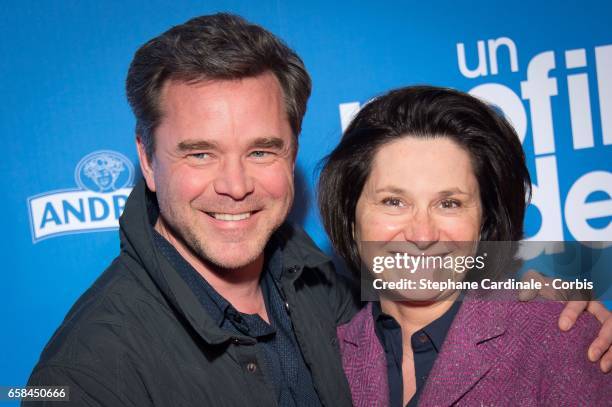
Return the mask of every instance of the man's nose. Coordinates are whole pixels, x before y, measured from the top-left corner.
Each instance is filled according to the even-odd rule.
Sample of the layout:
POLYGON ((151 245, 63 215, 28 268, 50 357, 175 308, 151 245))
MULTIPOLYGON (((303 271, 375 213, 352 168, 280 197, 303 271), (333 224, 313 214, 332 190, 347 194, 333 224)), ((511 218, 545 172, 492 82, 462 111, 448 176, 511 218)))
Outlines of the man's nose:
POLYGON ((235 200, 241 200, 253 192, 254 183, 251 177, 248 173, 247 169, 242 161, 238 159, 232 159, 230 160, 226 160, 220 168, 217 176, 214 182, 214 189, 217 194, 228 196, 235 200))
POLYGON ((424 250, 439 240, 439 230, 435 220, 426 210, 418 212, 409 220, 404 228, 404 233, 406 240, 412 243, 420 249, 418 250, 424 250))

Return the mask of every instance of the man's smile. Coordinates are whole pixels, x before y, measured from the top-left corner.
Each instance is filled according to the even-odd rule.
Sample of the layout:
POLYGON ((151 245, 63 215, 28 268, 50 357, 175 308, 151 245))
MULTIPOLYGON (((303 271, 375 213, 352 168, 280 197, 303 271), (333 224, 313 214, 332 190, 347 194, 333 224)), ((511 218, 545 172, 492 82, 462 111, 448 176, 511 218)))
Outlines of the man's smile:
POLYGON ((247 212, 234 214, 226 213, 217 213, 207 212, 208 215, 216 219, 216 220, 225 221, 238 221, 247 219, 255 212, 247 212))

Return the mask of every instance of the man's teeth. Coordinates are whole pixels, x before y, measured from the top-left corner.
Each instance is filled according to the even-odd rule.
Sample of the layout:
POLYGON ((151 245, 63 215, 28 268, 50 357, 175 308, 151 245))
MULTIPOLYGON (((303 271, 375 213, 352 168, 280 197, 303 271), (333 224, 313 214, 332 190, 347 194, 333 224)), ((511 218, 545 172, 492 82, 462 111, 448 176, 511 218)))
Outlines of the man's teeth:
POLYGON ((213 217, 218 220, 227 221, 238 221, 246 219, 248 219, 251 215, 250 211, 245 213, 239 214, 212 213, 213 217))

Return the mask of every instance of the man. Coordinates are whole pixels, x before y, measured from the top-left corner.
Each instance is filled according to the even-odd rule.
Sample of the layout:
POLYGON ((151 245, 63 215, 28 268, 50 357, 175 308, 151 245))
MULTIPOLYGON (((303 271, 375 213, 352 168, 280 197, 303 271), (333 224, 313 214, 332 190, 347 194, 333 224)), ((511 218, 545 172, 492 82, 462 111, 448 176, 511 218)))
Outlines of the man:
POLYGON ((134 56, 127 78, 127 95, 137 120, 137 148, 144 178, 131 193, 121 220, 121 254, 75 305, 45 349, 28 385, 69 385, 71 402, 81 405, 169 405, 351 406, 349 387, 343 375, 335 333, 337 324, 347 321, 356 312, 357 305, 346 285, 338 282, 330 260, 320 253, 305 233, 284 223, 294 197, 293 174, 301 125, 310 91, 310 79, 299 57, 267 31, 236 16, 220 14, 195 18, 147 42, 134 56))
POLYGON ((335 324, 349 320, 357 305, 344 284, 337 284, 333 266, 302 231, 283 224, 293 202, 293 173, 301 124, 312 84, 300 58, 268 32, 235 16, 222 14, 196 18, 148 42, 136 54, 127 76, 127 95, 137 119, 137 147, 144 179, 134 189, 121 219, 121 254, 74 307, 45 350, 29 384, 55 383, 69 386, 72 403, 112 406, 127 405, 287 405, 351 405, 349 387, 343 375, 335 335, 335 324))

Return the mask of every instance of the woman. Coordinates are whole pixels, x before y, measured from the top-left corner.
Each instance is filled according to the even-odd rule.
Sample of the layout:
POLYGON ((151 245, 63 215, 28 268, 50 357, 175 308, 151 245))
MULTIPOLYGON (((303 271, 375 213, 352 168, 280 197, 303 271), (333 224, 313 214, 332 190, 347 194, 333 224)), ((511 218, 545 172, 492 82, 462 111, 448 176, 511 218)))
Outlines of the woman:
MULTIPOLYGON (((409 87, 393 91, 368 103, 355 117, 337 148, 326 159, 319 185, 319 201, 324 225, 335 248, 355 271, 363 264, 371 265, 373 253, 396 253, 395 243, 414 256, 442 256, 456 258, 475 253, 471 243, 489 241, 519 241, 523 236, 523 220, 531 184, 520 141, 509 123, 479 100, 457 91, 431 87, 409 87)), ((403 299, 382 296, 379 302, 371 302, 348 323, 337 328, 344 369, 350 384, 355 405, 534 405, 612 405, 612 379, 603 374, 583 356, 597 331, 598 323, 590 315, 582 315, 574 329, 567 333, 559 332, 554 321, 561 305, 550 302, 489 301, 468 292, 461 303, 462 291, 450 288, 443 291, 387 291, 403 299)), ((454 271, 448 280, 459 281, 465 276, 454 271)), ((440 279, 435 270, 427 275, 434 280, 440 279)), ((382 281, 396 278, 384 272, 382 281)))

